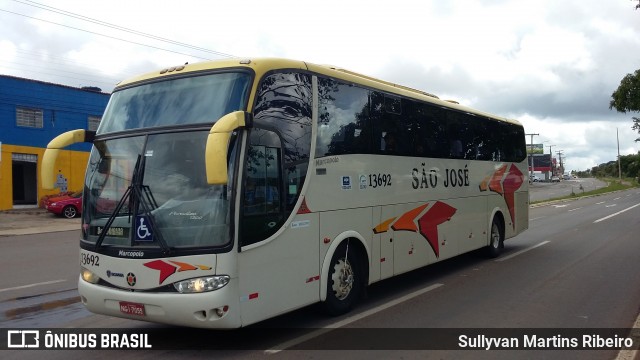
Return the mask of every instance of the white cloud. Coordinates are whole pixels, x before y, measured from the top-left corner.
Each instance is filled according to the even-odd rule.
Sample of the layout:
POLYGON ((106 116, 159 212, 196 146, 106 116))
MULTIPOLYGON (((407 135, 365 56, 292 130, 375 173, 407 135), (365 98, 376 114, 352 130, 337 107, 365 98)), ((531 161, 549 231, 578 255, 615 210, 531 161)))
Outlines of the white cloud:
POLYGON ((0 40, 0 73, 12 73, 12 67, 16 60, 16 48, 15 44, 10 41, 6 40, 0 40))
MULTIPOLYGON (((640 32, 640 15, 629 1, 578 0, 525 2, 513 0, 400 0, 392 3, 378 0, 310 0, 303 3, 292 0, 216 1, 184 0, 177 2, 143 0, 129 1, 90 2, 78 0, 39 0, 43 4, 164 38, 243 57, 262 56, 286 57, 323 64, 331 64, 440 95, 483 110, 522 120, 528 133, 541 133, 539 139, 566 151, 570 168, 583 169, 615 159, 617 152, 614 129, 619 128, 622 153, 637 152, 640 144, 632 141, 640 136, 631 130, 631 116, 608 110, 609 97, 623 76, 639 68, 640 32)), ((120 31, 16 2, 2 2, 0 8, 68 26, 64 27, 0 11, 0 72, 20 76, 72 85, 88 85, 93 80, 106 90, 121 78, 173 65, 221 56, 120 31), (125 39, 131 42, 115 40, 98 34, 125 39), (152 47, 135 45, 130 42, 144 43, 152 47)))

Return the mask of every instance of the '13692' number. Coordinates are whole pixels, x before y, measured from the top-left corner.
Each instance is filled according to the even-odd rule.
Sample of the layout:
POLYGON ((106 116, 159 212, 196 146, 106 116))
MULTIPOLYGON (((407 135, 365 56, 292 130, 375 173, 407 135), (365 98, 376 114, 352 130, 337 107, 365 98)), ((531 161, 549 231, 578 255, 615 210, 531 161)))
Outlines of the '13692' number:
POLYGON ((369 186, 373 188, 391 186, 392 183, 390 174, 369 174, 369 186))
POLYGON ((99 256, 97 255, 82 253, 81 256, 81 263, 82 265, 86 265, 99 266, 99 256))

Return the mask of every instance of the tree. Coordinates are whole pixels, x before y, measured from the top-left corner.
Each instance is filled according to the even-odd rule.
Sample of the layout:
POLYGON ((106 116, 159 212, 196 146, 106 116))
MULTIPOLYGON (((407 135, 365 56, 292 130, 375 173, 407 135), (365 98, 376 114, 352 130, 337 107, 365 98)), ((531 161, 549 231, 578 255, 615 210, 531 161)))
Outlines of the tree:
MULTIPOLYGON (((618 88, 613 93, 609 108, 623 113, 632 112, 640 112, 640 69, 634 72, 634 74, 628 74, 622 79, 618 88)), ((633 121, 632 129, 638 131, 640 134, 640 118, 636 117, 632 117, 633 121)), ((639 138, 634 141, 640 141, 640 138, 639 138)), ((640 8, 640 4, 636 6, 640 8)))

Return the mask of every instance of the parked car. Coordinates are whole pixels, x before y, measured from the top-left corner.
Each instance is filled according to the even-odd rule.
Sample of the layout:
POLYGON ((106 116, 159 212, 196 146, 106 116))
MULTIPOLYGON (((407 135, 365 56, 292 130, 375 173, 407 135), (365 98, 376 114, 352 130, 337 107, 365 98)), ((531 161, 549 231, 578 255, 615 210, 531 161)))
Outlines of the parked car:
POLYGON ((571 180, 572 178, 572 176, 568 174, 564 174, 563 177, 564 180, 571 180))
POLYGON ((560 182, 560 180, 559 176, 554 175, 554 176, 551 177, 551 181, 554 182, 560 182))
POLYGON ((540 181, 540 180, 539 176, 534 174, 535 175, 530 175, 530 181, 532 182, 536 182, 540 181))
POLYGON ((45 207, 48 211, 60 216, 64 216, 66 218, 73 218, 79 215, 82 211, 82 192, 77 192, 70 195, 48 199, 45 203, 45 207))

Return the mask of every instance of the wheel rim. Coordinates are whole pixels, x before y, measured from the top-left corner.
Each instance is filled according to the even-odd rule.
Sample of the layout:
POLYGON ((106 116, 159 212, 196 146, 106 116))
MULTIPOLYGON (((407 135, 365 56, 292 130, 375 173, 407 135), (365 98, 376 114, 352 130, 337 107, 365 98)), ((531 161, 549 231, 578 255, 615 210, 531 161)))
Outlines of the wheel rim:
POLYGON ((346 299, 349 295, 353 287, 354 282, 354 278, 353 269, 349 261, 344 259, 340 259, 334 267, 334 271, 332 275, 333 284, 332 288, 337 299, 342 300, 346 299))
POLYGON ((65 217, 70 218, 71 218, 75 217, 76 213, 75 209, 74 209, 70 207, 65 209, 64 212, 65 217))
POLYGON ((493 248, 498 248, 500 243, 500 232, 498 227, 497 224, 494 223, 492 226, 491 239, 491 244, 493 248))

